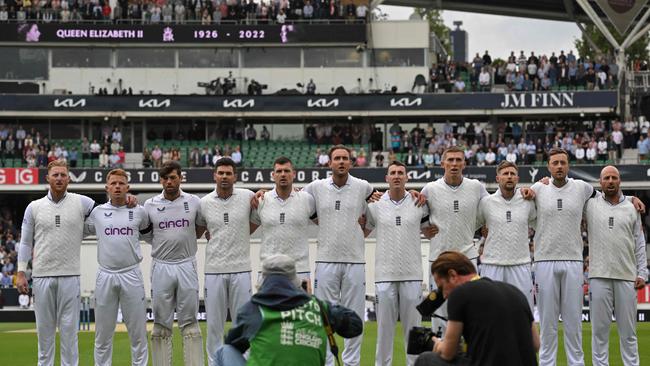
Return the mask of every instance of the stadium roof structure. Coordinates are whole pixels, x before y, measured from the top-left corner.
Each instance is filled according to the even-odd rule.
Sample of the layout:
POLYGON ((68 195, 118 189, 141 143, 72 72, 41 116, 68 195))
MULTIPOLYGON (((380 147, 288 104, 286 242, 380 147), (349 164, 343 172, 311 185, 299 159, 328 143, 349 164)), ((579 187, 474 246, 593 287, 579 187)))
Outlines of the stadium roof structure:
MULTIPOLYGON (((498 15, 523 17, 539 19, 573 22, 577 21, 587 21, 589 18, 575 0, 382 0, 376 0, 385 5, 390 5, 416 7, 431 7, 437 9, 498 15)), ((593 7, 602 19, 606 19, 605 14, 596 6, 593 7)))

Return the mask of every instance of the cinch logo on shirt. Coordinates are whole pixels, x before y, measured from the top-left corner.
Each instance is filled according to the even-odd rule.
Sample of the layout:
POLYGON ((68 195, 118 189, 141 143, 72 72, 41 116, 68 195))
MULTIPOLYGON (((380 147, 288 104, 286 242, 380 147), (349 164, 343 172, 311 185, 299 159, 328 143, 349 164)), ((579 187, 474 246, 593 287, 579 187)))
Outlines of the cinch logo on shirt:
POLYGON ((459 202, 458 200, 454 200, 453 203, 453 211, 454 213, 458 213, 459 211, 459 202))
POLYGON ((401 216, 397 216, 396 219, 396 226, 401 226, 401 216))
POLYGON ((117 227, 107 227, 109 228, 105 228, 104 233, 105 235, 110 236, 123 235, 130 236, 134 235, 134 232, 132 228, 128 227, 121 227, 123 228, 117 227))
POLYGON ((609 229, 613 229, 614 225, 614 217, 609 217, 608 223, 609 227, 609 229))
POLYGON ((336 200, 335 203, 335 210, 340 211, 341 207, 341 202, 340 200, 336 200))
POLYGON ((513 220, 512 219, 511 211, 507 211, 506 214, 506 222, 509 223, 513 220))
POLYGON ((562 211, 562 205, 563 207, 562 199, 557 199, 557 209, 558 211, 562 211))
POLYGON ((183 228, 191 226, 189 220, 185 219, 177 219, 179 220, 161 221, 159 224, 159 228, 163 230, 171 228, 183 228))

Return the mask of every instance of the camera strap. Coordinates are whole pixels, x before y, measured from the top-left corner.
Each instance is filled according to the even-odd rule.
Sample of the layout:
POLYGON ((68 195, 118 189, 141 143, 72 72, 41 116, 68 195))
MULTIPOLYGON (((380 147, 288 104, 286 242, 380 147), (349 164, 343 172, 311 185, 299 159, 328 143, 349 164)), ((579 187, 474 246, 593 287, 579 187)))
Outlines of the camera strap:
POLYGON ((315 296, 313 297, 319 305, 321 315, 324 322, 324 326, 328 340, 331 352, 336 360, 336 365, 340 366, 340 361, 338 355, 338 347, 335 339, 333 330, 323 303, 315 296))

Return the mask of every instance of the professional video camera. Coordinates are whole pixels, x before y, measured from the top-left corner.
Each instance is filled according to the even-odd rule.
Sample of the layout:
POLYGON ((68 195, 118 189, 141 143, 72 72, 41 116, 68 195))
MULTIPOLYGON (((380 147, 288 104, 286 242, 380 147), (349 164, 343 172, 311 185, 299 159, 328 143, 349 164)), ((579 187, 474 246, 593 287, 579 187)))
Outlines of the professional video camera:
MULTIPOLYGON (((433 350, 434 342, 432 338, 433 336, 440 338, 442 335, 442 331, 441 327, 435 332, 429 328, 421 327, 413 327, 409 332, 407 348, 407 354, 416 355, 420 354, 420 353, 433 350)), ((433 313, 445 302, 442 292, 442 288, 438 288, 436 291, 432 291, 416 308, 423 317, 429 317, 433 316, 441 318, 433 313)), ((442 318, 446 321, 447 319, 442 318)))
POLYGON ((436 291, 432 291, 416 308, 420 314, 424 317, 429 317, 434 316, 434 312, 445 302, 442 292, 442 288, 438 288, 436 291))
POLYGON ((424 352, 432 351, 435 343, 433 339, 434 336, 440 338, 442 335, 442 329, 440 328, 434 333, 432 329, 425 327, 413 327, 409 332, 407 348, 407 354, 412 355, 418 355, 424 352))
POLYGON ((261 84, 254 79, 253 78, 248 86, 248 95, 262 95, 262 90, 268 89, 268 85, 264 84, 261 84))

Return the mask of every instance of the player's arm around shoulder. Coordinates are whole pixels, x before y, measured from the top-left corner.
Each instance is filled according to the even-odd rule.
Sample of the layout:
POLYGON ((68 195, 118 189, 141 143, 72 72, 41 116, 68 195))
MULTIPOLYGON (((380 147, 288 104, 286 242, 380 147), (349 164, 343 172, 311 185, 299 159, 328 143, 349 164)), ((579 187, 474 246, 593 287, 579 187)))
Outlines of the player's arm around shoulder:
POLYGON ((96 235, 95 224, 94 225, 95 219, 95 215, 98 211, 100 206, 96 206, 86 218, 84 221, 83 235, 85 239, 86 236, 96 235))
POLYGON ((142 206, 143 210, 143 215, 146 216, 146 219, 149 223, 148 227, 143 230, 140 230, 140 239, 150 244, 152 243, 153 237, 153 233, 154 225, 153 220, 149 212, 154 209, 153 197, 145 201, 144 205, 142 206))

